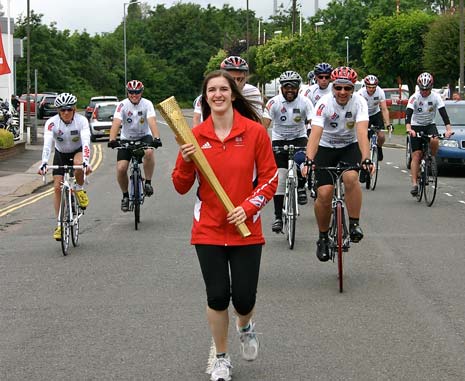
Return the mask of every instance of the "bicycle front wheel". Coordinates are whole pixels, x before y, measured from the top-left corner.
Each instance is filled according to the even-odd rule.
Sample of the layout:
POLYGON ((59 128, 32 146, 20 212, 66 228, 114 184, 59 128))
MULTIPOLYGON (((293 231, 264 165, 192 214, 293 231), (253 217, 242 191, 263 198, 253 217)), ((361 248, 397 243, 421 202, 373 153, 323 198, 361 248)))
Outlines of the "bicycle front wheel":
POLYGON ((68 254, 70 237, 70 221, 71 215, 70 217, 69 196, 69 188, 63 187, 61 192, 60 211, 61 240, 61 244, 63 255, 65 256, 68 254))
POLYGON ((339 201, 336 206, 336 225, 337 231, 336 230, 337 247, 337 258, 338 272, 339 290, 342 294, 343 290, 343 212, 342 205, 339 201))
POLYGON ((71 226, 71 235, 72 243, 74 247, 78 246, 79 242, 79 208, 76 197, 73 194, 71 198, 72 211, 72 215, 70 220, 72 221, 71 226))
POLYGON ((378 155, 378 151, 377 147, 373 147, 371 151, 371 160, 375 169, 373 174, 370 174, 369 188, 374 191, 376 187, 378 174, 379 166, 378 155))
POLYGON ((133 179, 134 199, 134 214, 135 230, 138 230, 138 225, 140 221, 140 202, 141 204, 140 195, 140 175, 136 170, 133 175, 133 179))
POLYGON ((423 174, 424 190, 424 195, 427 206, 431 207, 434 202, 437 190, 437 168, 436 159, 433 155, 432 157, 425 160, 425 170, 423 174))
POLYGON ((286 198, 286 207, 287 215, 285 219, 286 223, 286 231, 289 248, 292 250, 294 248, 295 240, 295 233, 297 214, 297 190, 296 185, 294 181, 289 181, 289 192, 286 198))

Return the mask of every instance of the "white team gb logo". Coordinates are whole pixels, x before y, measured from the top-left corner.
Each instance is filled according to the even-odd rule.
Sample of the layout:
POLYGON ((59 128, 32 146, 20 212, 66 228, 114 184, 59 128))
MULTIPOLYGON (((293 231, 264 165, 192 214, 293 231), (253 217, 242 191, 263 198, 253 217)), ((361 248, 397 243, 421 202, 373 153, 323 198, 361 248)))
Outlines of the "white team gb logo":
POLYGON ((251 203, 258 208, 262 208, 266 203, 266 199, 265 197, 261 195, 257 195, 249 200, 250 204, 251 203))

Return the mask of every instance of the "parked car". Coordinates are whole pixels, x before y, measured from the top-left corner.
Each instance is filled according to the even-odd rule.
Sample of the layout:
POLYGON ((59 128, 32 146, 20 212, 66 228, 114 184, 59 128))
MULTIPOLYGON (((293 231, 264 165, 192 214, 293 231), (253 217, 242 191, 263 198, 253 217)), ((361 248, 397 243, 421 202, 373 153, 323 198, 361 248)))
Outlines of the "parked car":
MULTIPOLYGON (((45 92, 43 93, 38 93, 37 96, 35 103, 34 100, 35 94, 33 93, 29 94, 29 96, 30 110, 31 114, 34 114, 36 109, 36 105, 39 105, 45 97, 56 97, 57 93, 53 92, 45 92)), ((27 112, 27 103, 26 105, 27 94, 22 94, 19 99, 19 102, 24 104, 24 112, 27 112)), ((38 114, 39 112, 39 107, 38 109, 38 114)), ((45 102, 44 105, 45 107, 45 102)), ((19 107, 18 110, 19 112, 19 107)), ((46 111, 45 114, 47 113, 46 111)))
POLYGON ((93 112, 89 121, 89 123, 91 134, 91 141, 95 142, 99 137, 109 137, 110 129, 112 124, 113 118, 114 113, 119 102, 117 101, 108 101, 104 102, 98 102, 94 104, 93 108, 93 112))
POLYGON ((39 119, 43 119, 46 117, 50 117, 57 114, 58 113, 57 109, 54 104, 57 95, 48 94, 44 94, 38 104, 37 118, 39 119))
POLYGON ((406 106, 408 102, 409 96, 409 90, 402 88, 403 89, 395 88, 384 88, 386 99, 386 104, 389 110, 390 117, 391 121, 398 119, 405 119, 405 112, 406 106))
MULTIPOLYGON (((457 101, 448 100, 444 101, 454 134, 449 139, 439 140, 439 149, 436 157, 438 166, 454 166, 463 168, 465 165, 465 100, 457 101)), ((445 132, 445 127, 441 117, 438 112, 435 121, 438 131, 440 134, 445 132)))
POLYGON ((110 101, 118 102, 118 98, 115 96, 95 96, 90 99, 89 104, 86 108, 85 112, 85 116, 89 121, 91 117, 94 110, 94 107, 97 102, 101 102, 110 101))

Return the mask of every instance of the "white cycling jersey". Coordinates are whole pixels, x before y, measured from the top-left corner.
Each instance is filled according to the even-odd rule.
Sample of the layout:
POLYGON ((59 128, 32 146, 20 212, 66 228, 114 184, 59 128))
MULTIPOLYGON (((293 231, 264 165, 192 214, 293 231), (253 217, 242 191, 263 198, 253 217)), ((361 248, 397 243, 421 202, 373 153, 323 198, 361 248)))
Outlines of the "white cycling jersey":
POLYGON ((121 139, 126 140, 139 139, 147 135, 152 135, 148 122, 148 118, 157 116, 152 102, 145 98, 141 98, 139 103, 135 105, 130 100, 126 98, 118 104, 113 117, 122 121, 121 134, 121 139))
POLYGON ((312 103, 314 107, 316 104, 323 96, 332 92, 332 83, 328 83, 330 84, 325 89, 321 89, 319 85, 317 84, 313 84, 303 93, 312 103))
MULTIPOLYGON (((254 109, 260 118, 263 117, 263 100, 260 92, 258 88, 250 84, 246 83, 243 88, 241 93, 251 104, 254 109)), ((201 94, 194 101, 193 106, 194 104, 194 113, 202 115, 201 102, 201 94)), ((201 121, 203 120, 201 115, 201 121)))
POLYGON ((323 132, 319 144, 320 146, 334 148, 342 148, 358 141, 355 126, 357 122, 365 121, 369 121, 367 102, 360 94, 354 93, 349 101, 346 105, 342 106, 337 103, 335 98, 332 94, 328 94, 321 98, 315 107, 315 113, 312 119, 312 128, 317 127, 323 128, 323 132))
POLYGON ((368 112, 369 116, 375 115, 381 111, 380 106, 379 106, 381 102, 386 100, 385 94, 384 90, 377 86, 375 92, 371 95, 368 94, 366 87, 362 87, 358 92, 367 102, 368 106, 368 112))
POLYGON ((435 92, 431 92, 429 96, 425 97, 421 96, 420 92, 415 92, 409 99, 407 106, 408 108, 413 110, 411 121, 411 125, 425 126, 433 123, 438 109, 445 106, 444 102, 439 94, 435 92))
POLYGON ((312 118, 314 110, 313 106, 309 99, 300 94, 296 98, 294 101, 290 102, 287 101, 282 94, 278 94, 267 102, 264 112, 263 118, 271 120, 273 125, 272 128, 272 140, 291 140, 303 137, 307 137, 305 121, 312 118))
POLYGON ((90 130, 87 118, 77 113, 75 113, 72 121, 68 124, 64 123, 59 114, 55 115, 47 120, 44 126, 44 143, 42 155, 42 163, 47 163, 51 154, 53 142, 56 150, 62 153, 71 153, 82 147, 83 161, 87 164, 89 163, 91 151, 90 146, 90 130))

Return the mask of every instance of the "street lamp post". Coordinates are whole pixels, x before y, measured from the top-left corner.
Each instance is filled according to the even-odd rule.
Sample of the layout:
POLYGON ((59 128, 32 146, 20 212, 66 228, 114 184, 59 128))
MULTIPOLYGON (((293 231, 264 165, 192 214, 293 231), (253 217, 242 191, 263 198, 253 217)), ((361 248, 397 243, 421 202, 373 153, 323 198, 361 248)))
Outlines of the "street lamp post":
POLYGON ((346 65, 349 66, 349 36, 345 36, 346 44, 346 65))
POLYGON ((127 80, 127 55, 126 36, 126 7, 132 4, 139 4, 140 2, 141 1, 137 1, 135 2, 125 2, 123 5, 123 39, 124 59, 124 86, 126 86, 127 80))

